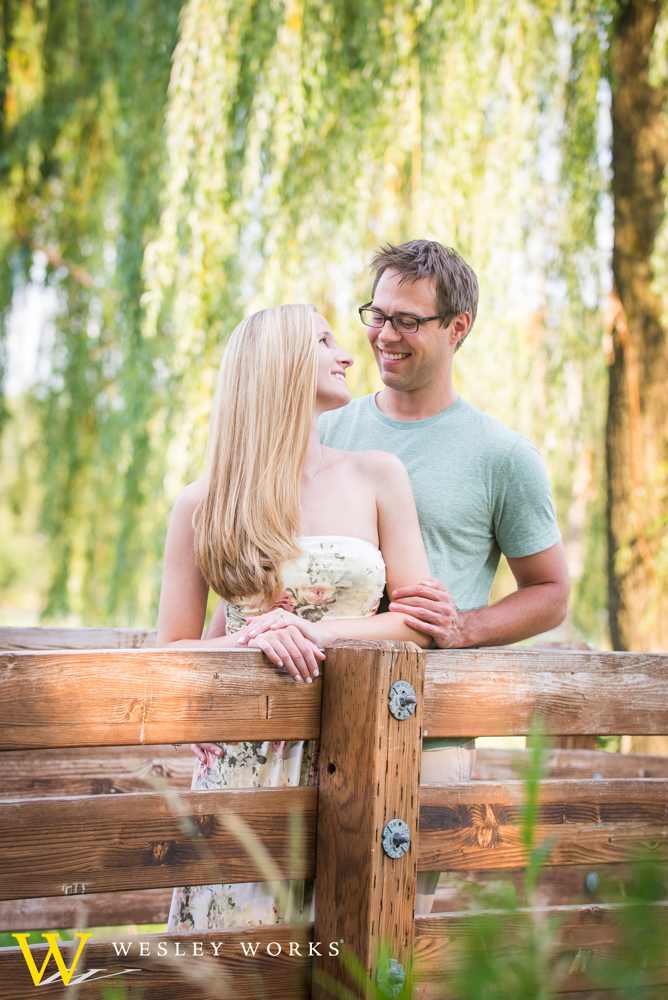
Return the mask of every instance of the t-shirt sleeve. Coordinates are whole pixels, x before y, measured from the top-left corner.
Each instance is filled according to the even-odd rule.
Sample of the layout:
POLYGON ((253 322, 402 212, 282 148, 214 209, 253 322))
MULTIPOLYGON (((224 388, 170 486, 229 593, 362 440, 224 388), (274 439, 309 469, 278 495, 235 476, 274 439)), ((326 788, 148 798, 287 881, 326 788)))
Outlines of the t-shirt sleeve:
POLYGON ((329 412, 325 411, 319 418, 317 428, 318 436, 321 443, 325 446, 331 446, 330 442, 332 425, 332 421, 329 412))
POLYGON ((494 531, 500 548, 506 557, 519 558, 535 554, 552 546, 561 538, 555 515, 550 484, 546 469, 538 451, 527 438, 522 437, 513 448, 500 471, 493 508, 494 531))

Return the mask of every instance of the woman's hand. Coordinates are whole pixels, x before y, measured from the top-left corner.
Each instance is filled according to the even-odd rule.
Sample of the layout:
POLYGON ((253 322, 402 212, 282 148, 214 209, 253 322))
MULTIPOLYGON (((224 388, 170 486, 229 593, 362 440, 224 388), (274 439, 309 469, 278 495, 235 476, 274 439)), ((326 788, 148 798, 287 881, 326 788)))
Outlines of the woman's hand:
POLYGON ((319 649, 317 644, 306 638, 298 628, 291 624, 278 628, 268 628, 258 635, 254 632, 246 638, 245 643, 251 648, 260 649, 272 663, 280 667, 284 667, 295 681, 304 680, 307 684, 319 675, 318 662, 325 659, 325 654, 319 649))
POLYGON ((324 646, 323 638, 318 628, 304 618, 278 608, 269 612, 251 619, 245 627, 237 633, 239 643, 244 644, 262 632, 273 631, 291 626, 299 630, 302 635, 318 648, 324 646))
POLYGON ((203 763, 207 763, 207 752, 208 752, 220 758, 224 757, 224 750, 216 743, 191 743, 190 748, 193 753, 203 763))

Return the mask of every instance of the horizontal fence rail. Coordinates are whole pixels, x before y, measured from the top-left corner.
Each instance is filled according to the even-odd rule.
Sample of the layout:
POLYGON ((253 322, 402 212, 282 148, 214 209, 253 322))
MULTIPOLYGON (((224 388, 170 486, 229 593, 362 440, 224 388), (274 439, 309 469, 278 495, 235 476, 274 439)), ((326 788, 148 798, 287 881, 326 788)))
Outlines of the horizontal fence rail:
MULTIPOLYGON (((0 749, 190 742, 194 740, 305 739, 320 735, 320 678, 312 685, 299 685, 267 663, 260 652, 171 649, 167 650, 0 652, 0 749)), ((479 736, 528 735, 537 723, 546 734, 647 734, 668 732, 668 656, 647 654, 500 649, 494 650, 438 651, 426 653, 423 736, 470 736, 473 724, 479 736)))
POLYGON ((280 673, 257 651, 192 651, 176 649, 153 651, 146 650, 30 652, 0 653, 0 749, 15 750, 32 747, 51 747, 153 744, 219 740, 260 740, 310 738, 319 736, 321 684, 297 684, 285 673, 280 673))
MULTIPOLYGON (((173 891, 172 887, 139 890, 135 889, 100 893, 79 893, 80 886, 71 883, 72 891, 55 897, 36 897, 25 899, 3 901, 0 911, 0 932, 9 933, 57 928, 108 927, 127 925, 165 924, 169 912, 173 891)), ((445 906, 441 909, 458 909, 463 907, 445 906)))
POLYGON ((158 794, 43 799, 0 803, 0 852, 4 863, 0 874, 0 899, 64 894, 78 884, 81 893, 195 884, 315 877, 315 834, 317 788, 293 788, 232 789, 180 793, 178 797, 158 794), (272 859, 264 864, 250 856, 251 847, 260 858, 272 859))
MULTIPOLYGON (((618 921, 623 914, 623 907, 612 905, 579 907, 570 906, 537 908, 531 911, 520 910, 502 915, 507 929, 512 933, 514 924, 520 932, 528 912, 539 923, 555 918, 560 924, 557 952, 571 958, 572 973, 560 981, 560 989, 566 992, 579 992, 590 983, 588 973, 600 960, 614 953, 621 937, 618 921), (576 961, 579 954, 583 960, 581 964, 576 961)), ((459 955, 458 948, 463 938, 468 936, 481 918, 481 914, 466 913, 462 914, 444 914, 416 917, 415 948, 415 961, 421 981, 415 991, 420 1000, 444 1000, 457 975, 459 955)), ((668 903, 659 903, 651 908, 652 919, 668 933, 668 903)), ((655 985, 668 985, 668 967, 661 966, 649 971, 648 980, 655 985)))
MULTIPOLYGON (((522 832, 526 787, 517 778, 531 752, 478 751, 476 781, 420 786, 421 736, 527 735, 536 730, 555 735, 668 733, 668 657, 643 654, 506 648, 422 653, 410 643, 342 641, 329 648, 321 676, 311 685, 296 684, 254 651, 155 649, 155 633, 127 630, 0 631, 0 796, 0 898, 7 900, 2 926, 15 931, 100 916, 107 922, 165 920, 172 886, 316 877, 316 923, 127 938, 133 954, 128 966, 143 1000, 230 995, 278 1000, 326 1000, 326 975, 355 993, 356 986, 336 954, 309 955, 311 940, 349 945, 371 980, 376 976, 379 940, 389 940, 394 958, 406 964, 415 945, 420 1000, 446 1000, 454 981, 459 944, 472 929, 475 913, 444 911, 463 905, 463 884, 486 887, 503 876, 519 879, 527 858, 522 832), (320 737, 320 788, 189 790, 194 759, 186 746, 177 752, 172 742, 307 739, 320 737), (416 873, 435 870, 448 873, 439 892, 439 914, 413 919, 416 873), (415 713, 399 721, 388 712, 389 690, 395 680, 410 681, 417 695, 415 713), (391 858, 379 846, 388 819, 403 819, 411 835, 405 855, 391 858), (205 951, 189 955, 171 950, 199 943, 205 951), (282 945, 280 957, 263 950, 273 941, 282 945), (244 952, 249 942, 259 942, 257 957, 244 952), (139 955, 141 941, 149 941, 151 955, 139 955)), ((588 986, 579 954, 605 954, 617 947, 614 905, 563 905, 569 890, 586 902, 584 879, 592 871, 619 885, 641 856, 668 865, 668 759, 561 749, 549 751, 540 787, 535 840, 549 843, 546 879, 553 893, 535 919, 564 916, 559 946, 574 968, 560 988, 575 997, 588 986)), ((57 984, 32 987, 20 949, 0 953, 0 998, 67 996, 57 984)), ((101 940, 87 944, 85 967, 122 972, 126 961, 101 940)), ((668 986, 666 968, 648 970, 648 982, 668 986)), ((81 982, 81 995, 99 996, 95 983, 81 982)), ((660 902, 652 913, 663 926, 668 908, 660 902)), ((39 966, 47 951, 33 948, 39 966)))
POLYGON ((190 790, 195 760, 187 743, 179 748, 169 745, 44 749, 0 752, 0 798, 5 799, 84 795, 118 795, 155 789, 190 790))
POLYGON ((157 629, 147 629, 46 627, 37 626, 24 628, 10 627, 0 627, 0 650, 20 650, 105 649, 131 649, 156 648, 157 640, 157 629))
MULTIPOLYGON (((23 750, 0 752, 0 799, 31 798, 46 796, 121 794, 157 789, 190 790, 195 758, 186 743, 179 748, 168 745, 23 750)), ((624 754, 599 751, 561 749, 549 751, 545 763, 545 778, 668 778, 668 758, 646 754, 624 754)), ((513 750, 479 747, 476 753, 473 781, 514 781, 525 771, 531 750, 513 750)))
POLYGON ((643 735, 668 733, 668 655, 655 654, 569 650, 533 650, 529 647, 507 649, 443 650, 426 653, 424 722, 425 736, 471 736, 472 719, 478 736, 528 735, 536 723, 544 733, 555 735, 588 734, 601 735, 620 734, 643 735))
MULTIPOLYGON (((124 984, 125 992, 119 995, 150 1000, 218 1000, 222 997, 246 1000, 310 1000, 312 961, 309 944, 313 939, 313 924, 279 925, 196 933, 193 939, 199 946, 184 942, 184 935, 118 935, 119 956, 110 941, 96 940, 87 942, 84 952, 86 970, 99 969, 98 974, 115 975, 129 968, 134 971, 109 980, 84 982, 77 986, 78 996, 100 999, 99 986, 124 984), (122 954, 121 943, 129 945, 127 957, 122 954), (164 949, 159 949, 159 942, 164 942, 164 949), (140 942, 145 944, 143 956, 140 942)), ((73 985, 65 989, 61 984, 34 986, 27 973, 25 961, 19 947, 7 949, 0 962, 0 1000, 50 1000, 76 993, 73 985)), ((39 969, 49 949, 45 946, 33 946, 30 950, 39 969)), ((61 952, 69 968, 74 954, 71 943, 61 945, 61 952)))
MULTIPOLYGON (((595 781, 565 780, 546 780, 541 783, 536 835, 538 844, 548 840, 553 846, 544 863, 548 865, 605 863, 633 860, 643 856, 659 861, 668 861, 668 781, 661 779, 604 779, 595 781)), ((427 785, 421 787, 418 869, 423 870, 457 870, 524 866, 528 860, 520 835, 525 805, 525 790, 522 781, 504 783, 468 782, 441 786, 427 785)))
MULTIPOLYGON (((548 867, 541 871, 539 893, 542 904, 546 906, 585 905, 598 905, 604 902, 624 902, 627 897, 627 886, 633 882, 637 885, 642 873, 641 864, 634 861, 627 863, 601 863, 565 865, 548 867)), ((510 879, 518 893, 522 891, 525 868, 491 869, 445 872, 441 876, 432 913, 478 910, 481 892, 490 892, 507 886, 510 879)), ((656 879, 665 885, 668 881, 668 865, 656 864, 656 879)))
MULTIPOLYGON (((6 865, 0 873, 0 899, 58 895, 78 883, 82 893, 193 884, 315 877, 315 830, 318 790, 309 788, 187 792, 174 797, 155 794, 47 799, 0 803, 0 850, 6 865), (247 850, 250 842, 273 862, 270 871, 253 861, 247 850)), ((549 865, 608 863, 633 860, 641 856, 668 863, 668 780, 603 779, 596 782, 572 780, 543 782, 536 827, 539 843, 549 837, 554 846, 544 862, 549 865)), ((417 838, 417 870, 454 870, 514 868, 528 863, 521 835, 525 786, 517 781, 508 783, 470 782, 421 788, 419 831, 417 838)))
MULTIPOLYGON (((116 946, 105 940, 91 941, 86 947, 86 965, 113 975, 131 967, 137 973, 129 989, 141 989, 142 1000, 183 1000, 184 989, 191 1000, 220 1000, 221 995, 234 996, 242 1000, 256 1000, 260 996, 275 1000, 311 1000, 312 944, 322 952, 330 948, 330 942, 317 942, 312 923, 193 933, 190 940, 182 934, 117 935, 116 946)), ((415 918, 415 996, 421 1000, 447 1000, 449 987, 453 986, 458 972, 459 944, 480 918, 480 914, 452 913, 415 918)), ((600 960, 613 952, 619 940, 617 921, 622 908, 613 905, 581 907, 548 907, 531 911, 538 921, 560 920, 557 953, 576 960, 578 954, 600 960)), ((15 1000, 17 995, 11 982, 24 977, 25 962, 17 947, 3 958, 0 1000, 15 1000)), ((573 972, 559 986, 574 996, 588 984, 587 968, 573 972)), ((668 985, 668 967, 650 968, 648 977, 654 985, 668 985)), ((653 919, 668 932, 668 903, 652 907, 653 919)), ((23 997, 27 999, 54 996, 47 986, 35 987, 27 984, 23 997)), ((514 922, 520 931, 526 910, 503 915, 511 931, 514 922)), ((47 946, 34 946, 30 949, 39 968, 46 956, 47 946)), ((84 996, 98 996, 95 982, 78 987, 84 996)), ((67 965, 71 963, 73 947, 69 942, 60 947, 67 965)))

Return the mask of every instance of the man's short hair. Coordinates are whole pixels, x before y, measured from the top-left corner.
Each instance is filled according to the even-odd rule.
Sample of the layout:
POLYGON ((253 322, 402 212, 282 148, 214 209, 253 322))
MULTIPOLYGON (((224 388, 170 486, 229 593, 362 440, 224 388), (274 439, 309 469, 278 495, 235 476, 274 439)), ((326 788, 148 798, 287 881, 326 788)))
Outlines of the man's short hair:
MULTIPOLYGON (((471 317, 469 332, 476 318, 479 290, 477 278, 473 270, 453 248, 445 247, 436 241, 414 240, 396 246, 388 244, 378 249, 372 257, 370 268, 375 277, 372 296, 382 275, 389 268, 401 275, 401 282, 432 277, 435 281, 436 289, 437 312, 447 314, 446 319, 467 311, 471 317)), ((459 350, 468 333, 457 345, 459 350)))

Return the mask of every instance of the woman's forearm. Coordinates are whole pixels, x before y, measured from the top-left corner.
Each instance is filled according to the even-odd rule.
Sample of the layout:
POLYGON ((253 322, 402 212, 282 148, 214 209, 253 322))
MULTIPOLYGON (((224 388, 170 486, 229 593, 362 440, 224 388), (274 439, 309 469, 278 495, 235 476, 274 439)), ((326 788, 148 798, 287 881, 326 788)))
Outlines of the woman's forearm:
POLYGON ((406 625, 403 614, 392 612, 388 612, 372 616, 360 618, 324 620, 316 626, 326 645, 339 638, 410 641, 424 648, 428 647, 431 641, 430 637, 406 625))

